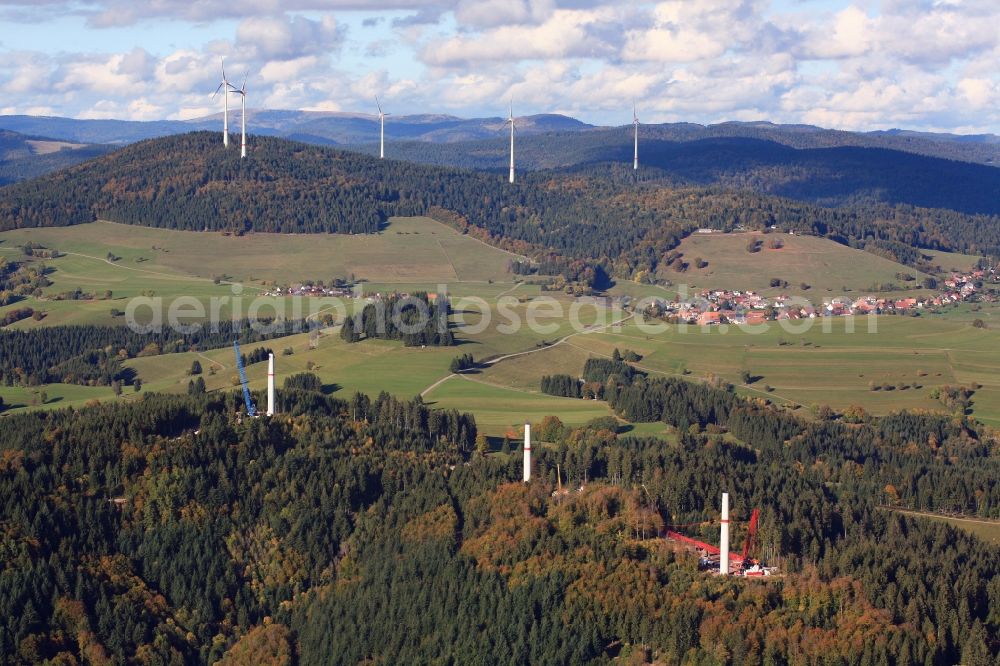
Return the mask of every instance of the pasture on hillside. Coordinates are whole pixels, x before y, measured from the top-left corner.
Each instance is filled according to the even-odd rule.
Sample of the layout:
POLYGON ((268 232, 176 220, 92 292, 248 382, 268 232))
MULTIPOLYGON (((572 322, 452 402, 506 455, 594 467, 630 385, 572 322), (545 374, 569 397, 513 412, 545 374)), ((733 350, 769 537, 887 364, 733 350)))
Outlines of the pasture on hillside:
MULTIPOLYGON (((478 360, 531 351, 525 358, 544 359, 550 351, 544 346, 576 331, 567 318, 539 317, 539 323, 549 326, 541 333, 524 326, 505 332, 513 320, 526 321, 531 303, 508 304, 502 317, 493 303, 487 328, 474 335, 466 335, 456 328, 460 345, 449 347, 405 347, 399 342, 369 339, 351 345, 340 339, 338 326, 319 330, 319 337, 310 341, 310 334, 305 333, 242 346, 242 352, 248 355, 258 348, 271 348, 276 356, 276 376, 278 389, 289 375, 309 371, 318 374, 328 391, 346 399, 358 390, 373 397, 384 391, 407 398, 427 392, 427 400, 438 406, 472 411, 488 425, 487 434, 503 434, 500 426, 508 421, 556 413, 574 426, 610 412, 603 402, 584 406, 531 391, 516 392, 473 384, 477 375, 472 373, 467 381, 455 376, 438 386, 439 381, 449 377, 451 360, 468 352, 478 360), (497 403, 486 398, 466 404, 477 392, 493 394, 500 393, 497 403), (455 393, 455 387, 466 388, 455 393)), ((184 393, 192 378, 188 373, 194 360, 201 364, 207 391, 238 391, 238 375, 231 346, 206 351, 156 355, 129 359, 124 366, 136 371, 143 382, 142 392, 184 393)), ((88 387, 56 384, 40 387, 51 398, 45 407, 79 406, 93 399, 115 399, 109 387, 88 387)), ((12 409, 38 408, 29 389, 0 386, 0 395, 12 409)), ((266 384, 266 362, 247 366, 248 384, 261 401, 266 384)), ((581 327, 623 315, 589 307, 581 313, 581 327)), ((466 325, 482 327, 482 315, 470 310, 453 315, 453 325, 463 318, 466 325)), ((132 387, 125 387, 121 399, 135 399, 132 387)), ((572 300, 562 297, 558 302, 568 309, 572 300)))
POLYGON ((225 235, 219 232, 177 231, 100 221, 76 226, 23 229, 0 233, 4 246, 17 249, 29 240, 65 252, 74 252, 104 259, 109 251, 120 258, 119 266, 206 278, 223 275, 234 281, 249 282, 264 280, 282 283, 347 277, 353 274, 359 279, 394 283, 420 281, 427 282, 512 281, 506 265, 514 255, 485 244, 427 217, 391 218, 388 225, 377 234, 289 234, 251 233, 241 236, 225 235))
POLYGON ((742 233, 728 233, 694 234, 684 239, 678 249, 689 266, 685 273, 668 269, 662 273, 676 285, 686 284, 690 290, 715 289, 753 290, 765 294, 789 293, 818 299, 829 295, 841 295, 845 292, 868 292, 877 284, 895 284, 899 286, 919 287, 924 275, 911 268, 864 251, 851 248, 825 238, 777 233, 746 232, 742 233), (769 286, 772 278, 788 282, 788 288, 773 288, 769 286), (914 275, 914 280, 907 283, 895 276, 898 272, 914 275), (748 246, 759 242, 759 250, 748 252, 748 246), (697 258, 708 263, 702 268, 696 268, 697 258), (804 283, 810 289, 801 289, 804 283), (779 244, 780 248, 769 247, 779 244))
POLYGON ((995 330, 975 328, 970 323, 942 318, 916 318, 884 316, 876 319, 874 332, 869 332, 867 318, 836 318, 815 322, 803 333, 790 333, 773 321, 759 335, 732 327, 663 326, 659 333, 641 330, 635 321, 626 322, 615 330, 575 336, 563 344, 536 355, 512 359, 482 372, 482 381, 520 390, 538 390, 542 375, 564 373, 578 377, 588 356, 611 357, 615 348, 634 350, 643 357, 636 365, 653 376, 684 377, 696 381, 714 377, 736 384, 738 392, 798 407, 828 405, 837 410, 859 404, 871 413, 882 414, 901 409, 950 410, 939 400, 931 397, 931 392, 943 386, 980 386, 972 396, 971 409, 974 417, 994 426, 1000 425, 1000 351, 995 330), (742 382, 744 371, 752 376, 749 385, 742 382))
MULTIPOLYGON (((487 245, 428 218, 393 218, 385 229, 376 235, 292 234, 249 234, 238 238, 217 233, 177 231, 101 222, 67 227, 18 230, 0 233, 0 255, 12 260, 24 260, 20 247, 31 241, 66 254, 57 258, 41 260, 51 271, 49 278, 53 284, 44 290, 45 300, 29 298, 7 308, 29 306, 47 313, 41 325, 121 323, 111 316, 111 309, 125 310, 127 298, 148 294, 168 300, 179 295, 195 297, 208 306, 209 299, 234 296, 232 282, 241 283, 245 302, 275 282, 286 285, 311 280, 357 277, 365 294, 392 291, 439 291, 444 284, 451 295, 478 295, 488 299, 517 290, 519 295, 538 294, 538 287, 516 285, 506 266, 513 255, 487 245), (79 289, 96 299, 56 301, 51 296, 79 289), (100 298, 108 289, 113 293, 110 301, 100 298)), ((29 319, 18 326, 25 327, 39 325, 29 319)), ((230 316, 226 305, 221 314, 230 316)))

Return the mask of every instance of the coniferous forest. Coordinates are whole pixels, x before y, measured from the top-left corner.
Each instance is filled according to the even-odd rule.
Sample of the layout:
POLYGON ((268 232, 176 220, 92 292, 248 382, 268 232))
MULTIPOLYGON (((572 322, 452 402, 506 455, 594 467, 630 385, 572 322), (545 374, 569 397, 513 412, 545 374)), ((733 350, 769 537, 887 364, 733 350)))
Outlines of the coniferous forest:
POLYGON ((401 340, 405 346, 450 346, 454 344, 454 335, 449 329, 450 304, 444 297, 432 301, 427 293, 419 292, 408 296, 394 294, 385 299, 366 304, 360 313, 346 317, 340 332, 340 337, 348 342, 357 342, 363 339, 401 340))
POLYGON ((893 487, 900 507, 937 508, 957 502, 985 517, 1000 514, 996 465, 988 460, 989 442, 969 421, 901 413, 849 428, 835 423, 801 423, 774 408, 747 401, 725 388, 635 378, 619 387, 612 374, 606 391, 620 413, 684 426, 676 443, 619 435, 610 419, 570 429, 551 416, 540 425, 533 483, 520 483, 520 453, 482 454, 473 417, 388 397, 337 399, 294 387, 279 391, 277 418, 238 419, 238 394, 145 397, 130 403, 0 418, 0 652, 5 663, 251 663, 609 663, 618 658, 673 664, 993 664, 999 650, 1000 574, 993 548, 947 526, 905 517, 879 507, 893 487), (703 539, 716 539, 719 495, 725 489, 733 496, 734 543, 740 544, 751 508, 761 509, 760 551, 783 572, 766 580, 726 579, 699 570, 697 555, 660 538, 674 524, 703 539))
MULTIPOLYGON (((224 321, 182 332, 165 327, 149 332, 136 331, 124 326, 79 325, 0 331, 0 381, 7 385, 33 386, 56 382, 107 385, 117 379, 123 379, 121 361, 135 356, 188 351, 199 351, 231 345, 234 340, 250 343, 287 335, 304 330, 308 325, 299 320, 224 321)), ((252 352, 248 364, 266 360, 268 350, 261 349, 252 352)))

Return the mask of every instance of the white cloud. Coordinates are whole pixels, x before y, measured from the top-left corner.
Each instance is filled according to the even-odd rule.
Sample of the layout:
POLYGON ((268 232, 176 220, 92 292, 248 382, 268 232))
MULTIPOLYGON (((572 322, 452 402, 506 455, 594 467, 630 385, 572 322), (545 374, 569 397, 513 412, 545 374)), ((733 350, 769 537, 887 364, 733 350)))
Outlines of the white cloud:
POLYGON ((106 95, 127 96, 138 87, 146 85, 142 76, 129 66, 123 66, 128 60, 128 54, 114 54, 106 57, 99 56, 66 62, 62 67, 62 77, 54 86, 57 91, 64 92, 76 90, 83 90, 106 95))
POLYGON ((523 60, 540 59, 550 60, 574 57, 595 57, 603 55, 612 55, 608 46, 595 39, 589 28, 614 19, 614 10, 603 9, 599 10, 558 10, 538 26, 507 25, 472 34, 461 34, 441 41, 431 40, 426 43, 420 53, 421 60, 430 66, 449 67, 467 67, 476 62, 501 61, 515 62, 523 60))
POLYGON ((821 59, 853 57, 863 55, 871 49, 876 37, 875 21, 868 16, 864 10, 852 5, 837 13, 831 22, 816 26, 804 48, 806 56, 821 59))
MULTIPOLYGON (((204 90, 206 95, 215 90, 221 77, 219 61, 205 54, 190 50, 183 50, 171 53, 157 62, 155 66, 155 87, 160 91, 166 93, 186 93, 195 90, 204 90)), ((229 72, 229 77, 233 79, 233 74, 229 72)))
POLYGON ((304 56, 335 51, 341 46, 343 35, 333 15, 325 15, 318 22, 301 16, 263 17, 253 17, 245 19, 238 25, 236 47, 241 56, 254 60, 292 60, 304 56))
POLYGON ((219 58, 225 56, 229 78, 239 85, 247 71, 250 108, 275 107, 370 112, 377 93, 393 113, 446 112, 461 115, 501 115, 511 94, 518 114, 564 111, 593 122, 627 122, 632 98, 638 99, 643 122, 686 120, 700 122, 756 118, 859 129, 893 126, 1000 130, 1000 7, 995 0, 845 0, 838 2, 773 3, 768 0, 267 0, 180 2, 169 0, 50 0, 0 0, 5 26, 59 15, 84 16, 101 25, 162 22, 173 31, 186 24, 220 26, 211 40, 196 44, 179 35, 175 46, 124 47, 109 54, 102 36, 114 33, 116 44, 125 32, 81 28, 79 39, 38 46, 38 52, 0 50, 0 92, 6 110, 48 109, 61 115, 132 118, 195 117, 219 110, 210 97, 219 82, 219 58), (340 10, 363 10, 369 21, 340 10))
POLYGON ((291 60, 279 61, 271 61, 267 63, 260 69, 259 77, 262 82, 266 83, 295 80, 302 75, 316 70, 319 60, 315 55, 309 55, 291 60))
POLYGON ((37 53, 18 52, 0 55, 0 78, 6 73, 7 77, 0 85, 0 89, 7 95, 16 96, 51 87, 51 79, 53 67, 49 59, 37 53))
POLYGON ((459 0, 454 10, 455 18, 460 24, 478 27, 492 27, 515 24, 539 24, 550 18, 554 12, 556 4, 554 0, 459 0))
POLYGON ((971 108, 978 109, 995 108, 1000 105, 1000 87, 997 83, 984 78, 966 78, 959 81, 956 86, 957 92, 971 108))

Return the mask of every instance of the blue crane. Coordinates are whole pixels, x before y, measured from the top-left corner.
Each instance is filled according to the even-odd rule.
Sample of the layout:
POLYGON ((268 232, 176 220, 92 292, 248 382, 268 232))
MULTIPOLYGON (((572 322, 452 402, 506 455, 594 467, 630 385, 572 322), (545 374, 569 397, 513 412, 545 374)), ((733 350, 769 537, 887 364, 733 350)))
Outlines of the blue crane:
POLYGON ((244 365, 239 346, 238 341, 234 340, 234 349, 237 365, 242 386, 243 395, 247 412, 250 417, 257 417, 257 410, 251 398, 244 365))

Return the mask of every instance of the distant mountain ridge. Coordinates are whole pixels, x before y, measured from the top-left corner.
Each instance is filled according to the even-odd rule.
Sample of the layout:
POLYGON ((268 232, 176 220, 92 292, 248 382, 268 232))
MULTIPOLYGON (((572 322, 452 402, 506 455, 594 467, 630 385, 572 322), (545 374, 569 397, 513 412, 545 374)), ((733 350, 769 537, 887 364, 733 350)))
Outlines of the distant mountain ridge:
MULTIPOLYGON (((860 132, 826 129, 809 125, 793 124, 785 125, 759 121, 755 122, 727 122, 709 125, 690 123, 642 124, 640 141, 651 139, 682 141, 727 137, 767 140, 794 148, 825 148, 842 147, 881 148, 959 161, 1000 166, 1000 136, 990 134, 964 135, 925 132, 897 129, 860 132)), ((22 133, 86 143, 121 144, 198 130, 220 131, 221 113, 185 121, 78 120, 69 118, 14 115, 0 116, 0 128, 22 133)), ((248 128, 254 134, 276 136, 322 145, 359 146, 374 144, 378 139, 378 118, 374 114, 286 110, 248 110, 248 128)), ((453 143, 503 138, 504 117, 466 119, 443 114, 389 115, 385 127, 387 141, 414 141, 430 143, 453 143)), ((541 114, 517 118, 519 134, 618 132, 631 127, 598 127, 560 114, 541 114)), ((239 111, 231 111, 231 129, 238 133, 239 111)))
MULTIPOLYGON (((683 141, 675 133, 655 132, 656 128, 642 128, 648 130, 640 139, 638 180, 668 186, 722 187, 729 190, 748 190, 828 207, 882 204, 900 204, 959 211, 970 214, 1000 215, 1000 169, 986 165, 876 147, 841 145, 797 148, 771 139, 734 136, 706 136, 685 132, 683 141)), ((524 171, 550 171, 585 173, 596 178, 609 177, 616 164, 631 170, 633 151, 631 128, 577 132, 543 133, 517 144, 517 169, 524 171)), ((450 143, 400 141, 386 147, 387 156, 406 161, 506 174, 509 157, 507 139, 499 138, 450 143)), ((378 145, 369 144, 351 147, 358 151, 377 156, 378 145)))
MULTIPOLYGON (((185 121, 81 120, 57 117, 25 116, 0 116, 0 128, 28 134, 42 134, 71 141, 112 144, 125 144, 147 139, 201 130, 222 131, 222 113, 185 121)), ((378 116, 354 113, 251 109, 247 111, 248 129, 253 134, 295 139, 314 143, 344 145, 370 142, 378 139, 378 116)), ((504 129, 505 119, 500 117, 469 119, 437 114, 420 114, 404 116, 389 116, 386 123, 386 138, 439 142, 461 141, 495 136, 504 129)), ((518 117, 518 131, 527 134, 556 131, 581 131, 595 127, 556 113, 518 117)), ((239 111, 230 111, 230 131, 235 136, 239 131, 239 111)))
POLYGON ((108 152, 111 148, 103 145, 69 142, 48 137, 27 135, 7 130, 0 129, 0 186, 34 177, 88 160, 108 152))

